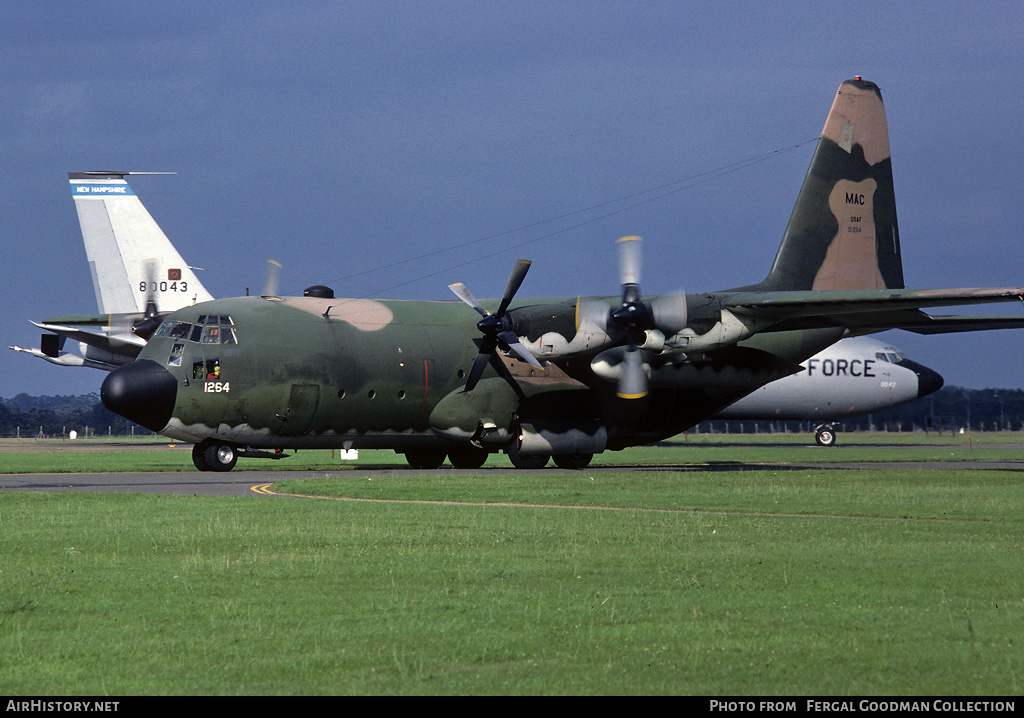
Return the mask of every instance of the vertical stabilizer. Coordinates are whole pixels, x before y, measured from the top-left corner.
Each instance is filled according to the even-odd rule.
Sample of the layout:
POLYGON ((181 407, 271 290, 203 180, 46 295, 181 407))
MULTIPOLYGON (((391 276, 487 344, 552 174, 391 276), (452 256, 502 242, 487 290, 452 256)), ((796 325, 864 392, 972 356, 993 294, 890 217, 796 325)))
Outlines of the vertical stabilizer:
POLYGON ((73 172, 68 175, 78 215, 100 313, 128 313, 145 312, 148 301, 154 301, 160 312, 167 312, 212 298, 137 197, 125 179, 129 172, 73 172))
POLYGON ((839 87, 770 273, 757 287, 766 290, 826 290, 904 288, 900 251, 886 114, 878 86, 858 77, 844 82, 839 87))

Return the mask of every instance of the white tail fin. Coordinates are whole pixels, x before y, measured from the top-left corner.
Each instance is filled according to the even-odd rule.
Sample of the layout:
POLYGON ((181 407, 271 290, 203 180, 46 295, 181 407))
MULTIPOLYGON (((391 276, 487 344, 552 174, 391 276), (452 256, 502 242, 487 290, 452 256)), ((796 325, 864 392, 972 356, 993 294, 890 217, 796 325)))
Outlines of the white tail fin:
POLYGON ((160 312, 168 312, 198 302, 212 300, 211 296, 151 216, 125 180, 125 175, 145 173, 110 172, 69 172, 71 189, 78 215, 100 313, 128 313, 145 312, 149 301, 153 301, 160 312))

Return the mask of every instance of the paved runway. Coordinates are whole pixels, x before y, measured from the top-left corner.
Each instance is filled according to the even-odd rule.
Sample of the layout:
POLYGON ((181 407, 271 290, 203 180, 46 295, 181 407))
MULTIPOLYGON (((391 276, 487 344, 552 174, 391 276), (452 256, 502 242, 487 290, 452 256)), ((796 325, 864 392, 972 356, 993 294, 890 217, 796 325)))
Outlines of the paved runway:
MULTIPOLYGON (((255 489, 259 486, 290 479, 322 478, 342 473, 335 471, 235 471, 226 473, 202 472, 63 473, 49 474, 0 474, 0 490, 75 492, 108 492, 227 496, 265 496, 269 495, 255 489)), ((586 468, 584 472, 595 473, 632 471, 638 472, 771 470, 776 471, 835 469, 842 470, 875 469, 910 470, 930 469, 935 470, 998 469, 1024 471, 1024 460, 1014 461, 855 462, 823 464, 717 462, 712 464, 698 464, 643 466, 603 466, 586 468)), ((434 471, 403 469, 346 469, 344 473, 366 476, 444 475, 456 473, 501 475, 520 471, 511 467, 499 467, 474 470, 460 470, 444 467, 434 471)), ((565 473, 557 467, 540 470, 545 473, 565 473)))
POLYGON ((109 492, 228 496, 260 496, 252 487, 288 479, 318 478, 326 476, 329 472, 315 471, 242 471, 225 473, 175 472, 19 474, 0 475, 0 490, 76 492, 109 492))

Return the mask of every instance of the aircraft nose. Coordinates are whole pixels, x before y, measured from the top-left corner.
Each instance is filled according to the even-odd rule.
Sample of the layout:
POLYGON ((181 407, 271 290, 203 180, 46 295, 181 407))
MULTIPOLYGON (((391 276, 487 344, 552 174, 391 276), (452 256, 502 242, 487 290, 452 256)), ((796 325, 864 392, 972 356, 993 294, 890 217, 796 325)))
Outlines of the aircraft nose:
POLYGON ((926 396, 940 389, 944 384, 944 380, 942 376, 933 370, 911 360, 904 360, 899 362, 899 365, 904 366, 914 371, 918 377, 918 399, 926 396))
POLYGON ((177 380, 166 368, 148 359, 140 359, 113 370, 102 383, 100 395, 103 405, 111 411, 153 431, 161 431, 171 418, 176 398, 177 380))
POLYGON ((918 373, 919 379, 919 398, 926 396, 940 389, 944 384, 944 380, 942 376, 933 370, 922 366, 918 373))

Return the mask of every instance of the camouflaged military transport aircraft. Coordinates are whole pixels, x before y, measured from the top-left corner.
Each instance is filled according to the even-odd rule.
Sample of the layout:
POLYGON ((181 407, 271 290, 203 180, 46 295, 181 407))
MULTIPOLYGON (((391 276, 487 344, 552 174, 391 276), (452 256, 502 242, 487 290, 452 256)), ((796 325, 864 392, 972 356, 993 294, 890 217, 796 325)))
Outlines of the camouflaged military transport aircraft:
POLYGON ((518 468, 542 467, 552 457, 560 467, 581 468, 597 453, 654 442, 678 434, 767 383, 801 371, 800 363, 846 336, 897 328, 928 333, 1004 326, 997 320, 928 316, 920 308, 1012 301, 1024 299, 1024 288, 904 290, 886 120, 880 92, 876 84, 856 78, 840 85, 771 270, 760 283, 711 293, 641 296, 639 237, 619 240, 622 293, 616 297, 541 299, 512 303, 531 263, 517 260, 501 299, 481 303, 461 283, 450 286, 461 302, 394 301, 334 298, 332 290, 317 284, 299 297, 243 297, 202 302, 169 314, 135 361, 113 370, 102 383, 101 398, 110 410, 176 440, 194 442, 193 460, 203 470, 230 471, 239 456, 270 456, 290 448, 389 448, 403 454, 413 468, 438 467, 446 457, 457 467, 479 467, 490 453, 504 451, 518 468))
MULTIPOLYGON (((49 350, 12 348, 63 366, 86 366, 109 371, 135 358, 145 344, 146 326, 155 327, 163 321, 163 314, 211 297, 124 180, 128 175, 172 173, 94 172, 68 173, 99 306, 102 316, 62 317, 33 323, 52 334, 44 334, 41 345, 49 350), (86 337, 93 343, 79 342, 80 354, 64 352, 62 344, 67 337, 86 337)), ((843 419, 892 407, 926 395, 940 388, 943 382, 937 373, 908 359, 899 350, 867 337, 848 337, 802 363, 803 371, 770 383, 714 415, 712 419, 803 420, 814 421, 816 442, 827 447, 835 443, 837 423, 843 419)), ((278 264, 271 261, 264 295, 272 295, 278 264)))
POLYGON ((28 353, 60 366, 83 366, 109 370, 134 360, 165 315, 177 309, 213 298, 202 285, 124 179, 129 175, 169 173, 125 172, 97 172, 69 172, 70 185, 79 220, 97 301, 98 314, 54 317, 34 324, 45 331, 39 348, 26 349, 12 345, 13 350, 28 353), (78 342, 80 353, 66 352, 63 347, 67 339, 78 342))

